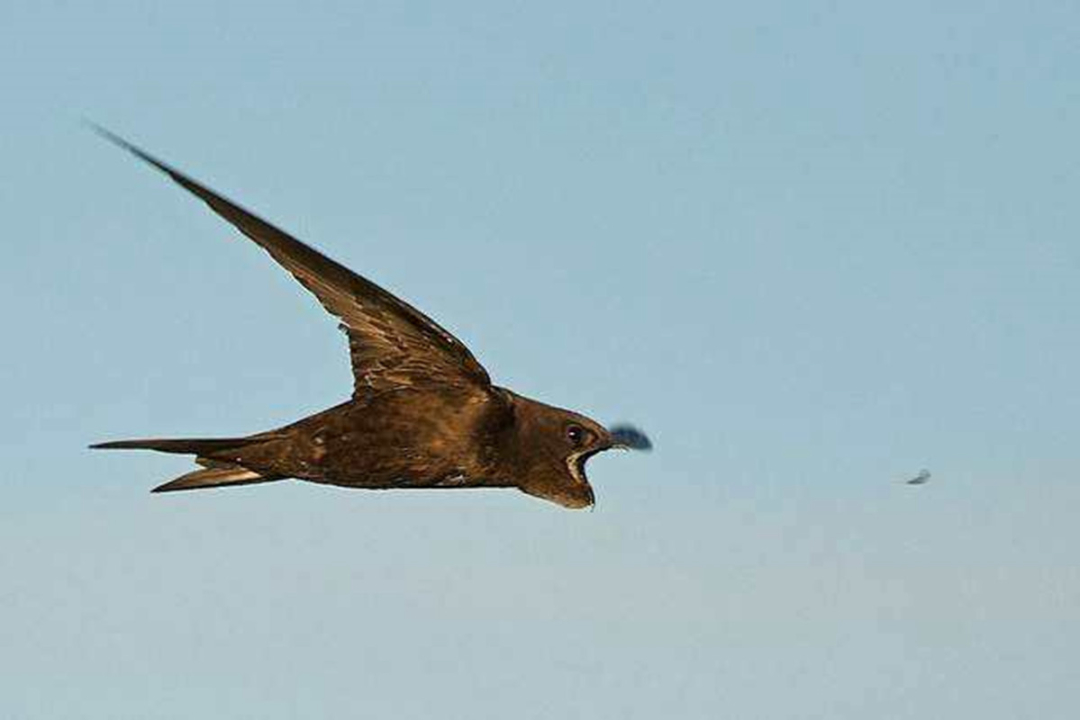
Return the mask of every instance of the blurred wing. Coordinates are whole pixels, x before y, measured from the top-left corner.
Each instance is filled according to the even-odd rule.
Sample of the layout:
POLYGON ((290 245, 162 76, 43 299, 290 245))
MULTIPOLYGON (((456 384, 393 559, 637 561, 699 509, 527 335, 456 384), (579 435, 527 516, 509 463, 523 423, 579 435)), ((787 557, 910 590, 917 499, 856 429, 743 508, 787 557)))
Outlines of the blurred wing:
POLYGON ((177 183, 204 201, 218 214, 263 248, 313 294, 328 311, 342 320, 342 327, 348 335, 354 379, 354 397, 368 392, 403 386, 477 384, 485 387, 491 383, 488 374, 459 340, 421 312, 375 284, 231 202, 105 129, 95 126, 97 132, 168 175, 177 183))

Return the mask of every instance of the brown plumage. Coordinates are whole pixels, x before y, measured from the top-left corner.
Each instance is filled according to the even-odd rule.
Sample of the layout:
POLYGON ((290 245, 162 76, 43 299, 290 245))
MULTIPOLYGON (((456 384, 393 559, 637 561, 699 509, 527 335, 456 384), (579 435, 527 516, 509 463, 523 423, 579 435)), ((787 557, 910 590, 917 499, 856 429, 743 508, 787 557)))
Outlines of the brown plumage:
POLYGON ((609 430, 585 416, 537 402, 492 384, 486 371, 459 340, 412 306, 106 130, 95 128, 100 134, 171 177, 262 248, 312 292, 327 311, 339 318, 348 340, 355 383, 351 400, 282 428, 239 438, 122 440, 91 446, 104 449, 145 449, 194 455, 201 468, 155 488, 155 492, 261 483, 289 478, 349 487, 374 489, 512 487, 572 509, 592 506, 595 497, 584 473, 585 461, 594 454, 615 447, 649 448, 645 435, 628 426, 609 430))

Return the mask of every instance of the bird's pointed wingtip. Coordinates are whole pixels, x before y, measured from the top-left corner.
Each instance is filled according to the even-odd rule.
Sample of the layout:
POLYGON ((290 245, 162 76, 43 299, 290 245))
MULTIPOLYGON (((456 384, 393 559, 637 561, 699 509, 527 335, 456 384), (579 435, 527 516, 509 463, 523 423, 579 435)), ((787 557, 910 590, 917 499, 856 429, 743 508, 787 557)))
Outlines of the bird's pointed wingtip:
POLYGON ((87 117, 84 116, 79 119, 83 126, 100 137, 126 149, 132 149, 131 144, 123 138, 114 132, 97 122, 87 117))
POLYGON ((145 162, 166 173, 175 177, 180 174, 165 163, 116 133, 102 125, 84 116, 81 121, 88 129, 103 139, 130 153, 145 162))

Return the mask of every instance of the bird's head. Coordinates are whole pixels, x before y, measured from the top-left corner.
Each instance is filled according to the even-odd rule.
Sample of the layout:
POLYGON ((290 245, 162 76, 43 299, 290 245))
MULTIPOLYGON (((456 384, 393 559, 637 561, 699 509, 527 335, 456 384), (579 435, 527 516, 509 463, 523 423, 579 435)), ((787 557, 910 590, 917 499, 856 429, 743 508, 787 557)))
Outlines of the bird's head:
POLYGON ((599 423, 578 413, 554 407, 515 395, 513 399, 514 409, 514 447, 515 484, 526 493, 576 510, 594 505, 595 497, 586 475, 585 466, 589 458, 602 451, 615 448, 634 449, 651 449, 651 444, 644 434, 629 426, 607 429, 599 423))

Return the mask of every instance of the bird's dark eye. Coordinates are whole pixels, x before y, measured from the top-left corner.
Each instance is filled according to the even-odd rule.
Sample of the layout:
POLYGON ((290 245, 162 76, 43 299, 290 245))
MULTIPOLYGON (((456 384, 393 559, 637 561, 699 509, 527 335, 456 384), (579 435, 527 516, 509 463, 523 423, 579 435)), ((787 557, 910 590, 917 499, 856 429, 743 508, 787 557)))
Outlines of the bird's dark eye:
POLYGON ((571 444, 576 447, 581 445, 585 438, 585 432, 583 428, 577 425, 570 425, 566 431, 566 435, 571 444))

